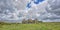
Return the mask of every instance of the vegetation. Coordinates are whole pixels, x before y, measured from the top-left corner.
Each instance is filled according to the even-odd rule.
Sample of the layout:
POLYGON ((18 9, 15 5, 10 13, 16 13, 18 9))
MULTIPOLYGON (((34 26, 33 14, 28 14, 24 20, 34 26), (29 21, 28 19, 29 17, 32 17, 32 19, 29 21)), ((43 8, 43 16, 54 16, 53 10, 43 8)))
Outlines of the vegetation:
POLYGON ((42 21, 38 21, 38 19, 33 19, 35 20, 29 19, 27 20, 23 19, 22 24, 35 24, 42 23, 42 21))
POLYGON ((58 22, 54 23, 54 22, 50 23, 45 23, 33 24, 16 24, 18 23, 14 24, 2 23, 0 23, 0 30, 60 30, 60 23, 58 22))

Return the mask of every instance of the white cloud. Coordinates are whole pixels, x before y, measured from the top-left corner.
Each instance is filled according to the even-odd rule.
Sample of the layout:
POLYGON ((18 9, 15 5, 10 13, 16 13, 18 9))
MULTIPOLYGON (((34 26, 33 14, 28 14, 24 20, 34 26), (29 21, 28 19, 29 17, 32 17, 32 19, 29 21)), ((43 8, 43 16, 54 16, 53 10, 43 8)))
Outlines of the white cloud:
POLYGON ((60 19, 59 16, 60 18, 60 0, 46 0, 42 2, 37 5, 33 3, 33 2, 32 0, 31 8, 27 9, 29 8, 26 8, 27 3, 31 1, 31 0, 28 1, 28 0, 23 1, 25 0, 16 0, 16 2, 12 0, 0 0, 0 19, 6 20, 4 19, 9 20, 18 20, 26 18, 25 19, 31 18, 32 19, 37 18, 43 20, 47 20, 48 18, 50 22, 50 20, 58 19, 56 20, 60 19), (5 1, 7 2, 4 2, 5 1), (11 2, 11 3, 10 4, 10 2, 11 2), (16 3, 16 4, 15 5, 15 3, 16 3), (7 10, 7 11, 6 12, 6 10, 7 10), (7 14, 8 14, 8 15, 7 16, 7 14))

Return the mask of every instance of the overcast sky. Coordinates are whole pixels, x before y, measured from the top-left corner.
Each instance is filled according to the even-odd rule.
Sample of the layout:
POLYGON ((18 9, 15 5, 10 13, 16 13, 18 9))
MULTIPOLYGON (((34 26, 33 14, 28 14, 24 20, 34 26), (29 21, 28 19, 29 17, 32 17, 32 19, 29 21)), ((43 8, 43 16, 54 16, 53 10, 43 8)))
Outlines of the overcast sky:
POLYGON ((49 21, 60 21, 60 0, 0 0, 0 20, 18 20, 16 21, 20 20, 21 21, 23 19, 35 19, 36 18, 40 20, 49 21))

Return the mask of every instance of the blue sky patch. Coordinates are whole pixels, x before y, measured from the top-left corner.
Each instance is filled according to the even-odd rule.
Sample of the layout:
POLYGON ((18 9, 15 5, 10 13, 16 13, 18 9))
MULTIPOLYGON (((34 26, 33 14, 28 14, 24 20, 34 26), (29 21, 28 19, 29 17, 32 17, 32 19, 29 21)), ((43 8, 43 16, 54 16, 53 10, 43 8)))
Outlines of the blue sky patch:
MULTIPOLYGON (((43 0, 31 0, 35 3, 33 4, 40 4, 38 3, 45 1, 43 0)), ((27 5, 27 8, 31 8, 31 3, 30 1, 27 5)))
POLYGON ((27 4, 27 7, 30 8, 31 6, 31 2, 27 4))
POLYGON ((39 3, 45 0, 37 0, 33 2, 36 4, 40 4, 39 3))

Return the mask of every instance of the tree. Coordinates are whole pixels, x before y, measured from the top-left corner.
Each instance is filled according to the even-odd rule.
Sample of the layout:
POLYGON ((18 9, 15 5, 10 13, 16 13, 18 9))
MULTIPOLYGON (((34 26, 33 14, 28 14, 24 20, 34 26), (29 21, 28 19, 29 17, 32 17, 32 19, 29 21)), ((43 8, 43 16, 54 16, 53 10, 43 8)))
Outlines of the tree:
POLYGON ((28 19, 28 23, 33 23, 32 19, 28 19))
POLYGON ((38 19, 36 17, 35 22, 36 25, 38 23, 38 19))
POLYGON ((23 18, 22 24, 25 24, 26 22, 25 18, 24 20, 23 18))

